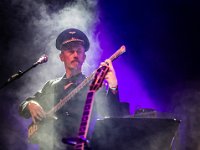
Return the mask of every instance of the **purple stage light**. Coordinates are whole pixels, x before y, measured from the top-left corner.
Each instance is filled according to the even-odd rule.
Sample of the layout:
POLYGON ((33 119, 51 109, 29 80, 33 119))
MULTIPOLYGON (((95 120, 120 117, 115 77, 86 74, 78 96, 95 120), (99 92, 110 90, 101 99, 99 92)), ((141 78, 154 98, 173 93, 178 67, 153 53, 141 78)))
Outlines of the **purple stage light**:
MULTIPOLYGON (((155 107, 156 107, 151 99, 148 94, 148 92, 143 85, 142 80, 131 65, 132 64, 127 64, 126 60, 124 59, 122 54, 118 61, 117 59, 113 64, 117 75, 120 95, 120 101, 124 102, 128 102, 130 105, 130 113, 132 114, 138 108, 151 108, 155 109, 155 107)), ((100 47, 103 49, 102 60, 104 60, 110 56, 116 49, 117 51, 116 47, 113 42, 112 37, 112 31, 107 32, 106 26, 105 26, 101 24, 97 28, 98 37, 100 42, 100 47)), ((126 50, 129 51, 129 49, 126 50)), ((120 44, 119 47, 121 46, 120 44)))

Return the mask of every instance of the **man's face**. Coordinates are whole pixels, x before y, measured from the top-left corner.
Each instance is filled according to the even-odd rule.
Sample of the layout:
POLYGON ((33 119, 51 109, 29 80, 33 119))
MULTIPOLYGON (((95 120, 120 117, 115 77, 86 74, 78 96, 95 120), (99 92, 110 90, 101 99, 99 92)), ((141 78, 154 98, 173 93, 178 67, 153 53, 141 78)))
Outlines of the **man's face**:
POLYGON ((63 47, 61 52, 60 57, 61 61, 63 61, 64 62, 66 71, 69 70, 74 71, 76 70, 81 71, 81 68, 86 56, 85 53, 85 49, 82 44, 78 43, 75 43, 75 42, 69 46, 63 47))

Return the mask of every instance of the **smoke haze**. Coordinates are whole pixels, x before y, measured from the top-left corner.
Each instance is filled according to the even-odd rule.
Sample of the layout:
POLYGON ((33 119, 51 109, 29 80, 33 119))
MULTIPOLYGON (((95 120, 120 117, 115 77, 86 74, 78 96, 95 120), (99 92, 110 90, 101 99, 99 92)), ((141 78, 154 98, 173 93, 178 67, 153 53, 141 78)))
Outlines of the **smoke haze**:
POLYGON ((111 0, 107 1, 81 0, 0 0, 0 15, 1 19, 0 24, 0 48, 1 52, 0 59, 0 83, 3 84, 9 77, 20 69, 23 71, 30 67, 42 54, 46 53, 49 57, 49 61, 38 66, 26 74, 20 79, 9 85, 0 91, 1 103, 0 110, 1 126, 0 135, 0 149, 27 149, 29 150, 38 148, 27 143, 27 127, 31 121, 20 118, 17 111, 20 102, 40 89, 47 80, 59 77, 63 75, 65 71, 63 65, 59 60, 59 52, 55 47, 55 39, 60 32, 69 27, 76 27, 82 30, 88 35, 91 42, 91 47, 87 54, 87 58, 83 70, 86 75, 90 74, 98 64, 101 53, 102 52, 98 42, 99 37, 101 40, 102 47, 111 51, 118 47, 119 43, 125 44, 127 48, 127 52, 120 61, 116 61, 115 64, 120 63, 114 67, 118 76, 120 96, 122 100, 130 103, 132 113, 138 105, 141 108, 154 108, 173 113, 177 119, 182 119, 179 134, 180 140, 178 144, 180 150, 200 149, 199 143, 200 131, 198 123, 200 118, 199 113, 199 79, 200 81, 199 56, 199 5, 195 2, 190 0, 182 1, 147 1, 117 1, 111 0), (178 83, 182 83, 186 81, 190 81, 194 83, 193 85, 186 84, 172 92, 168 90, 178 83), (94 35, 95 27, 100 21, 103 22, 99 28, 101 32, 94 35), (98 8, 102 9, 100 14, 98 8))
MULTIPOLYGON (((85 54, 87 55, 86 60, 83 66, 84 73, 88 75, 98 66, 97 62, 98 62, 101 54, 101 50, 98 43, 98 37, 94 35, 95 26, 98 21, 98 14, 96 10, 96 6, 97 2, 92 0, 86 1, 70 1, 66 2, 62 1, 58 2, 57 1, 50 3, 46 1, 42 1, 38 0, 34 1, 30 0, 13 0, 9 1, 2 1, 1 3, 6 6, 8 6, 1 11, 5 14, 5 23, 8 26, 3 28, 10 29, 2 32, 9 32, 13 35, 7 34, 7 44, 1 44, 2 49, 7 49, 6 55, 0 57, 2 57, 1 61, 8 63, 3 65, 12 66, 13 71, 8 69, 4 74, 9 76, 20 69, 23 71, 29 68, 33 63, 37 61, 39 57, 45 53, 48 55, 48 62, 38 66, 23 76, 23 78, 13 84, 11 90, 4 92, 3 96, 9 97, 11 94, 17 102, 13 103, 8 102, 9 111, 4 109, 4 111, 10 114, 10 123, 16 121, 18 126, 22 126, 19 131, 9 130, 10 133, 7 133, 3 138, 6 140, 2 140, 2 145, 6 145, 6 149, 13 149, 12 145, 15 145, 15 149, 37 149, 37 146, 32 146, 25 140, 27 135, 26 127, 32 122, 20 118, 17 111, 18 109, 19 103, 27 97, 33 95, 47 80, 61 77, 65 72, 64 66, 59 59, 59 52, 55 47, 55 41, 59 33, 68 28, 77 28, 86 33, 90 41, 90 50, 85 54), (17 143, 18 138, 21 142, 17 143), (11 133, 13 138, 10 137, 11 133)), ((4 126, 5 130, 7 131, 6 127, 4 126)), ((1 80, 5 82, 5 79, 1 80)))

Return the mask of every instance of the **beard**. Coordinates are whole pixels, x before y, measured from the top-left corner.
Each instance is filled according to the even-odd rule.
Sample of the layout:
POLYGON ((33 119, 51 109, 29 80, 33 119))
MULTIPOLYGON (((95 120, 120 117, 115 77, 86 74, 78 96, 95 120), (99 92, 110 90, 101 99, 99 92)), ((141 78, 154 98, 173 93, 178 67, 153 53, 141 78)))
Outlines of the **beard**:
POLYGON ((71 60, 70 67, 72 71, 74 70, 75 72, 77 69, 77 71, 81 70, 82 66, 82 63, 78 60, 73 60, 72 62, 71 60))

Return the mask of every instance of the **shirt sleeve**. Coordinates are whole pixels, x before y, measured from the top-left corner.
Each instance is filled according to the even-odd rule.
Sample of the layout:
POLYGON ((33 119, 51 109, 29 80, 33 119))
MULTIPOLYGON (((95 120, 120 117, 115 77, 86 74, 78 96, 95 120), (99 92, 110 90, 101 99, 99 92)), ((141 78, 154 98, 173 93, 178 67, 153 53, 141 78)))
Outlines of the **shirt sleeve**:
POLYGON ((102 86, 97 92, 95 96, 95 107, 97 114, 97 116, 99 119, 107 117, 115 117, 120 115, 120 111, 119 107, 120 103, 119 98, 119 94, 118 89, 113 90, 109 88, 110 89, 106 89, 106 86, 102 86))

